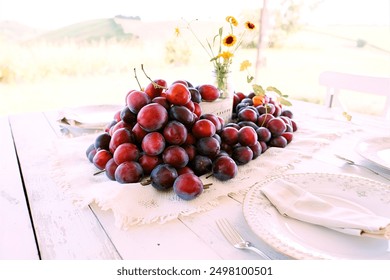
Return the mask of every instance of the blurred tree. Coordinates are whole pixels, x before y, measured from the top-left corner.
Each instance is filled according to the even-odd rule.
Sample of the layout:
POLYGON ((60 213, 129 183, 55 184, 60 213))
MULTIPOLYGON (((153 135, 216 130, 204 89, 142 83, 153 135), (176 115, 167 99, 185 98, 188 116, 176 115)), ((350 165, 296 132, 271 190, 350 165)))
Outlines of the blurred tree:
MULTIPOLYGON (((268 43, 270 47, 278 47, 282 42, 288 35, 297 31, 302 28, 305 24, 303 17, 306 12, 311 12, 319 6, 325 0, 281 0, 278 6, 274 5, 271 9, 273 24, 268 43)), ((268 0, 264 0, 262 1, 268 2, 268 0)))
POLYGON ((257 46, 256 67, 256 72, 255 76, 256 78, 259 67, 266 64, 266 59, 263 53, 267 47, 271 48, 280 47, 284 39, 290 34, 297 31, 303 27, 304 23, 302 20, 302 16, 305 11, 312 11, 318 7, 325 0, 281 0, 277 1, 261 0, 262 4, 259 13, 259 34, 257 46))

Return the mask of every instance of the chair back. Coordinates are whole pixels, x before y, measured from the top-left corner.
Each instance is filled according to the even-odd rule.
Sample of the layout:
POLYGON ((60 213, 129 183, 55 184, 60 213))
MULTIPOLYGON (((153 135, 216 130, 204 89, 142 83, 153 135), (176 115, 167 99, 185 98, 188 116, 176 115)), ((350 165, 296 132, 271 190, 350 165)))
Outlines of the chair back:
POLYGON ((390 77, 369 76, 354 74, 337 72, 333 71, 325 71, 320 74, 319 79, 319 84, 326 87, 326 94, 325 103, 328 107, 332 107, 337 96, 341 90, 347 90, 378 95, 385 96, 386 98, 384 109, 380 115, 390 118, 390 77))

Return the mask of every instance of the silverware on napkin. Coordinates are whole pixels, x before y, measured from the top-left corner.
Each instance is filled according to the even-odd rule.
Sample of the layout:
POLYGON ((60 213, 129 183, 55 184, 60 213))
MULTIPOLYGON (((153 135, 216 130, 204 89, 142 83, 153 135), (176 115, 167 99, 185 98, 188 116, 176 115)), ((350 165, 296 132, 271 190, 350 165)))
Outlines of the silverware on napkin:
POLYGON ((335 154, 336 157, 346 162, 347 164, 357 166, 363 168, 364 168, 379 176, 380 176, 385 179, 390 181, 390 179, 386 177, 378 172, 364 165, 356 163, 356 162, 350 159, 349 159, 337 154, 335 154))

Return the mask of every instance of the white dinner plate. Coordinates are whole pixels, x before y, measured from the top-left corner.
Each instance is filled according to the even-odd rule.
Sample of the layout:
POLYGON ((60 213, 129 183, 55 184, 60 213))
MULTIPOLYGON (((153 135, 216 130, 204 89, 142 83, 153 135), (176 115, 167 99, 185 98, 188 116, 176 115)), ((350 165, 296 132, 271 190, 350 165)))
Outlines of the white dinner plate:
POLYGON ((67 108, 59 112, 58 122, 60 126, 65 133, 74 135, 75 136, 88 133, 95 133, 101 131, 103 131, 106 127, 114 118, 115 113, 124 107, 116 105, 92 105, 90 106, 84 106, 73 108, 67 108))
POLYGON ((390 170, 390 137, 378 137, 374 138, 370 138, 359 142, 356 148, 357 152, 363 157, 368 160, 385 168, 390 170))
POLYGON ((390 217, 390 186, 361 177, 337 174, 311 173, 282 175, 258 183, 250 189, 244 199, 243 210, 246 221, 255 234, 262 239, 275 250, 292 258, 299 259, 390 259, 390 244, 389 240, 348 235, 320 226, 304 222, 283 216, 278 211, 262 193, 261 188, 276 179, 280 178, 296 184, 310 192, 340 206, 364 210, 381 216, 390 217))

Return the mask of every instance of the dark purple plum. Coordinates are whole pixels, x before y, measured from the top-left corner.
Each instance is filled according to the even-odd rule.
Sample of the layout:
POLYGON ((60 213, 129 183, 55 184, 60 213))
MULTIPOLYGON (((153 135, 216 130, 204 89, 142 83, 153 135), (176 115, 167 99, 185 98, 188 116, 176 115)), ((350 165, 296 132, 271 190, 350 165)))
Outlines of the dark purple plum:
POLYGON ((139 159, 138 161, 142 167, 144 171, 144 175, 150 175, 151 171, 158 165, 162 163, 163 163, 161 157, 159 156, 155 156, 144 154, 142 154, 139 159))
POLYGON ((128 161, 120 164, 118 166, 115 171, 115 177, 116 181, 123 184, 126 183, 134 183, 138 182, 142 179, 143 175, 143 170, 141 166, 138 162, 132 161, 128 161))
POLYGON ((105 169, 105 173, 107 177, 111 180, 115 181, 115 172, 118 166, 113 158, 111 158, 106 164, 105 169))
POLYGON ((169 118, 172 120, 176 120, 180 122, 186 126, 189 126, 193 124, 195 120, 193 112, 191 112, 188 108, 184 106, 175 105, 171 107, 169 111, 169 118))
POLYGON ((201 155, 196 155, 192 161, 191 162, 191 167, 195 174, 199 176, 209 173, 212 169, 212 161, 209 157, 201 155))
POLYGON ((273 119, 269 120, 266 126, 269 130, 271 133, 273 137, 278 136, 285 132, 286 128, 286 123, 280 118, 276 117, 273 119))
POLYGON ((97 150, 96 154, 93 156, 93 160, 92 161, 95 166, 96 167, 101 170, 104 170, 106 163, 114 156, 108 151, 103 149, 101 150, 97 150))
POLYGON ((248 147, 252 150, 253 154, 253 158, 251 159, 255 159, 262 154, 262 144, 261 146, 260 142, 256 141, 257 142, 253 145, 252 145, 248 147))
POLYGON ((95 138, 95 142, 94 143, 95 149, 100 150, 100 149, 109 150, 109 144, 111 139, 111 135, 107 133, 102 133, 95 138))
POLYGON ((284 148, 286 147, 288 143, 286 138, 280 135, 281 136, 278 136, 271 138, 272 139, 268 142, 269 146, 273 147, 284 148))
POLYGON ((180 168, 184 167, 188 164, 189 160, 189 157, 185 149, 177 145, 172 145, 170 146, 169 146, 164 150, 162 154, 162 158, 163 162, 172 166, 176 168, 180 168))
POLYGON ((199 177, 192 173, 185 173, 177 177, 173 185, 173 189, 176 194, 181 198, 185 200, 191 200, 195 198, 200 195, 203 191, 203 184, 199 177))
POLYGON ((243 128, 242 126, 238 132, 238 142, 243 146, 250 146, 255 145, 258 140, 258 136, 255 129, 253 127, 249 126, 244 126, 243 128))
POLYGON ((172 166, 168 164, 158 164, 152 171, 150 175, 151 183, 152 186, 158 190, 163 191, 170 189, 173 187, 174 182, 178 176, 177 170, 172 166))
POLYGON ((232 157, 232 158, 237 164, 238 165, 243 165, 247 163, 253 159, 253 151, 247 146, 237 146, 233 148, 232 157))
POLYGON ((186 141, 188 132, 186 126, 180 122, 175 120, 170 120, 166 125, 163 130, 163 134, 165 139, 167 143, 174 145, 180 145, 182 144, 186 141))
POLYGON ((230 157, 226 155, 222 155, 220 156, 214 160, 212 167, 213 176, 216 178, 221 181, 225 181, 233 178, 237 175, 238 171, 238 168, 236 162, 230 157))
POLYGON ((126 103, 129 109, 132 113, 137 114, 143 107, 151 102, 151 99, 145 92, 141 91, 136 90, 129 92, 126 97, 126 103))
POLYGON ((256 132, 258 136, 258 141, 261 141, 268 142, 271 138, 272 137, 271 133, 268 128, 264 127, 259 127, 256 131, 256 132))
POLYGON ((157 131, 165 126, 168 121, 168 113, 166 109, 161 105, 157 103, 150 103, 141 108, 137 115, 137 122, 145 131, 150 132, 157 131))
POLYGON ((165 138, 164 137, 161 133, 157 132, 150 132, 144 136, 141 142, 141 146, 144 153, 148 155, 153 156, 160 155, 164 150, 166 146, 165 138))
POLYGON ((113 155, 113 157, 115 161, 118 165, 124 162, 129 161, 137 161, 140 155, 140 152, 138 148, 135 144, 131 143, 123 143, 117 147, 113 155))
POLYGON ((205 138, 201 138, 196 142, 196 146, 198 154, 210 157, 212 159, 219 153, 220 149, 220 144, 218 140, 214 137, 203 137, 205 138))

